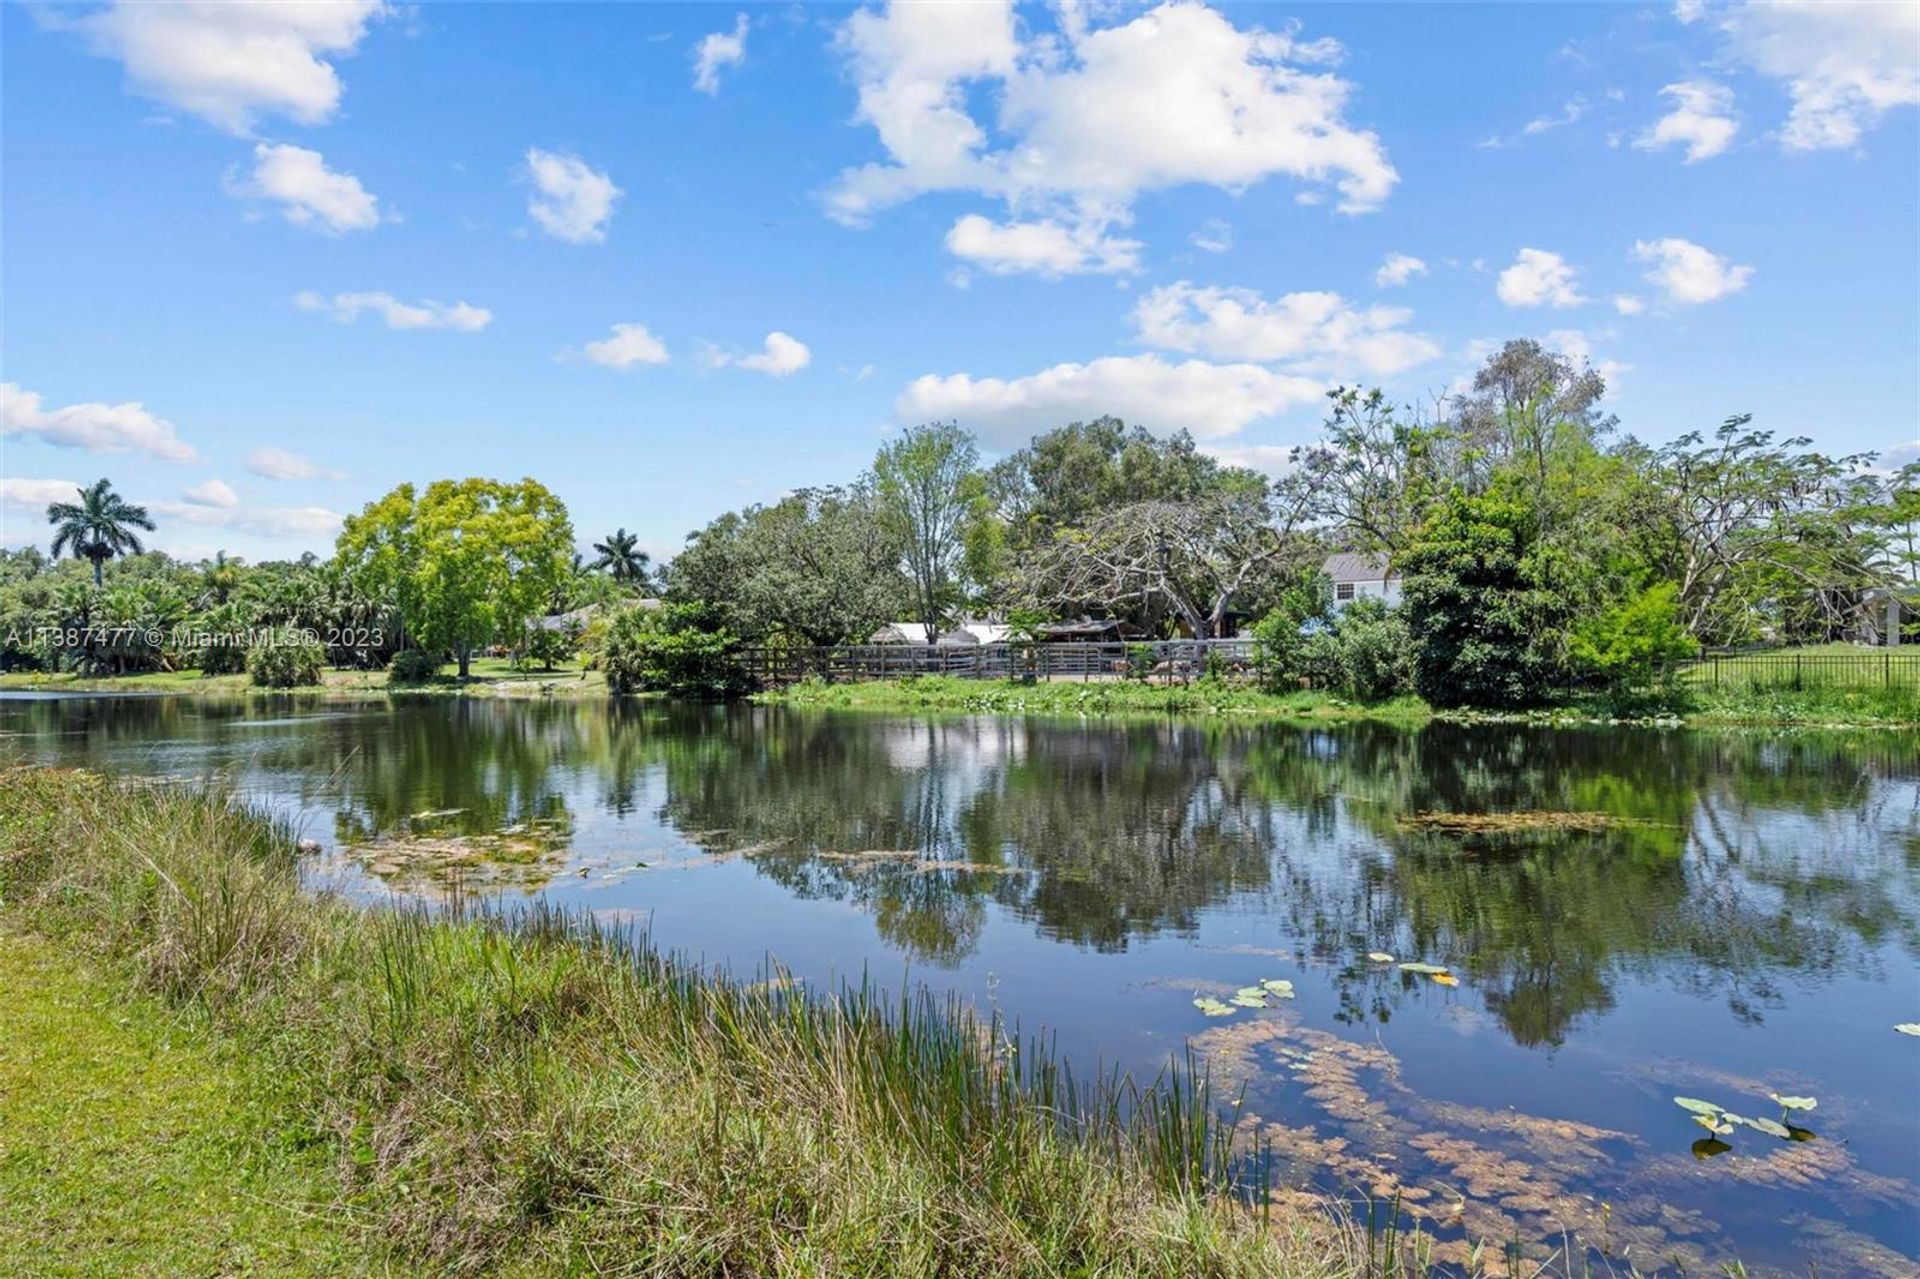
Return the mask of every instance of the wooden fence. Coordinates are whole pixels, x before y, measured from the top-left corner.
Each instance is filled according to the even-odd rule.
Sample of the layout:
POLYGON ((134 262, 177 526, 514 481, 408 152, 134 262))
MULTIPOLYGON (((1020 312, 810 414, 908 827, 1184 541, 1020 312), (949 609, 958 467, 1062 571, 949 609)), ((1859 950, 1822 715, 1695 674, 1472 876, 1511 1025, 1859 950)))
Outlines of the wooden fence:
POLYGON ((743 658, 748 675, 762 687, 779 687, 812 677, 831 682, 854 682, 918 676, 942 676, 977 679, 1098 680, 1133 678, 1162 683, 1185 683, 1204 676, 1209 670, 1226 675, 1250 673, 1254 658, 1254 641, 1247 639, 1197 641, 1185 640, 1126 643, 1047 642, 976 645, 889 644, 818 647, 757 646, 744 649, 743 658))

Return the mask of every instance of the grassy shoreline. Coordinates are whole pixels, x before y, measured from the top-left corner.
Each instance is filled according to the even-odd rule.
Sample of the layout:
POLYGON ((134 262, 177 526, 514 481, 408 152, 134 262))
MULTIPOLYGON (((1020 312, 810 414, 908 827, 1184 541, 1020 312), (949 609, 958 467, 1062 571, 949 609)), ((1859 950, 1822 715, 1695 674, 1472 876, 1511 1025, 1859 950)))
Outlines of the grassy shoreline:
POLYGON ((84 676, 71 672, 11 672, 0 674, 0 692, 15 691, 221 696, 298 693, 355 697, 376 694, 477 697, 606 697, 609 693, 604 675, 571 662, 550 671, 515 668, 505 659, 483 658, 473 661, 471 678, 463 684, 449 675, 423 685, 391 685, 385 670, 326 670, 318 687, 279 690, 256 687, 245 673, 206 675, 194 669, 113 676, 84 676))
POLYGON ((1312 721, 1368 719, 1415 725, 1431 717, 1434 712, 1418 698, 1404 697, 1377 704, 1360 704, 1318 691, 1279 694, 1208 680, 1172 685, 1113 680, 1082 682, 1064 680, 1026 684, 1015 681, 963 679, 941 676, 831 684, 811 680, 754 697, 766 704, 900 712, 943 710, 1002 713, 1106 716, 1149 715, 1246 716, 1312 721))
MULTIPOLYGON (((1580 704, 1520 712, 1437 711, 1413 695, 1367 705, 1322 692, 1274 693, 1212 681, 1167 685, 1118 681, 1021 683, 930 676, 830 685, 814 680, 753 696, 761 704, 893 713, 950 712, 1108 717, 1242 717, 1306 723, 1365 721, 1415 726, 1434 718, 1486 723, 1603 724, 1627 722, 1689 727, 1871 729, 1920 729, 1920 689, 1823 687, 1795 689, 1685 685, 1679 700, 1620 708, 1580 704)), ((554 671, 518 670, 502 659, 478 659, 466 684, 447 678, 425 685, 390 686, 383 671, 327 671, 323 685, 313 689, 273 690, 254 687, 244 674, 206 677, 192 671, 101 677, 33 672, 0 674, 0 692, 14 691, 226 697, 271 696, 289 692, 346 699, 380 695, 482 698, 607 698, 605 675, 571 663, 554 671)))
POLYGON ((1617 708, 1577 705, 1522 712, 1438 711, 1412 695, 1374 704, 1356 703, 1320 691, 1277 694, 1210 681, 1170 686, 1117 681, 1024 683, 929 676, 831 685, 813 680, 755 696, 763 704, 899 713, 931 711, 1119 717, 1155 715, 1242 717, 1309 723, 1365 720, 1413 727, 1436 718, 1472 723, 1611 724, 1624 722, 1691 727, 1733 727, 1903 729, 1920 727, 1920 695, 1907 689, 1688 690, 1679 704, 1617 708))
MULTIPOLYGON (((542 912, 515 921, 360 908, 303 890, 289 832, 221 797, 58 770, 13 769, 0 787, 0 929, 137 993, 123 1013, 143 1036, 174 1023, 201 1028, 212 1052, 275 1084, 266 1105, 276 1141, 322 1156, 334 1173, 331 1211, 300 1218, 342 1251, 372 1245, 402 1265, 440 1272, 704 1275, 1188 1275, 1351 1279, 1378 1264, 1364 1236, 1329 1207, 1254 1213, 1219 1188, 1231 1144, 1192 1077, 1122 1094, 1076 1085, 1057 1061, 949 1002, 887 999, 868 989, 804 998, 777 982, 739 985, 703 976, 633 941, 542 912)), ((112 1228, 54 1186, 33 1227, 110 1248, 112 1228)), ((37 1072, 8 1104, 58 1107, 68 1074, 37 1072)), ((32 1024, 55 1052, 80 1023, 44 1017, 32 1024)), ((153 1271, 158 1257, 121 1253, 120 1271, 153 1271)), ((111 1079, 109 1105, 134 1104, 111 1079)), ((0 1233, 0 1248, 26 1246, 14 1233, 0 1233)))

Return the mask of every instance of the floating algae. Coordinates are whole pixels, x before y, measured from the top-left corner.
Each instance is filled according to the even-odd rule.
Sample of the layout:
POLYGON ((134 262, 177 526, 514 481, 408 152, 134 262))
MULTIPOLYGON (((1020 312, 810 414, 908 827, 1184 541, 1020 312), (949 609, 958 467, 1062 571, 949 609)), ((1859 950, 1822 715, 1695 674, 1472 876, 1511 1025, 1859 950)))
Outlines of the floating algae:
POLYGON ((396 887, 412 891, 431 889, 485 889, 515 887, 531 891, 547 883, 564 867, 571 826, 564 818, 534 818, 491 833, 461 834, 426 833, 414 830, 413 821, 429 822, 449 816, 448 811, 415 815, 400 831, 347 848, 347 855, 374 875, 396 887))
POLYGON ((1596 811, 1521 810, 1501 813, 1423 812, 1400 815, 1395 822, 1403 828, 1451 834, 1493 834, 1548 830, 1581 833, 1600 833, 1618 828, 1648 825, 1644 820, 1596 811))

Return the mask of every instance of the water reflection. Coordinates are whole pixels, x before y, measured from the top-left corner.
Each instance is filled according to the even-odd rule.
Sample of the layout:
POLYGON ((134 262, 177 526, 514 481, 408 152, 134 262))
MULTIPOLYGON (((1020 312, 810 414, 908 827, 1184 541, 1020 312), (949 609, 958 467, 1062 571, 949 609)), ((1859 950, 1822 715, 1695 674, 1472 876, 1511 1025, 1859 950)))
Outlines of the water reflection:
POLYGON ((12 753, 181 776, 223 775, 345 848, 420 828, 477 839, 519 829, 553 832, 568 860, 543 892, 626 915, 642 912, 712 959, 812 958, 816 977, 900 954, 1059 1032, 1078 1053, 1151 1070, 1191 1034, 1249 1083, 1249 1108, 1299 1180, 1393 1193, 1469 1233, 1580 1231, 1583 1239, 1712 1260, 1730 1249, 1792 1267, 1808 1256, 1879 1259, 1916 1250, 1914 1045, 1889 1027, 1920 1018, 1920 763, 1905 737, 1434 725, 1419 728, 880 718, 756 709, 425 699, 345 705, 291 697, 220 704, 164 699, 0 700, 0 730, 12 753), (1822 1094, 1822 1142, 1774 1151, 1744 1134, 1703 1162, 1675 1090, 1737 1099, 1770 1086, 1822 1094), (1205 1025, 1190 997, 1264 977, 1297 979, 1301 997, 1286 1008, 1205 1025), (1446 965, 1462 982, 1453 990, 1364 957, 1369 950, 1446 965), (1434 814, 1522 814, 1519 824, 1435 822, 1434 814))

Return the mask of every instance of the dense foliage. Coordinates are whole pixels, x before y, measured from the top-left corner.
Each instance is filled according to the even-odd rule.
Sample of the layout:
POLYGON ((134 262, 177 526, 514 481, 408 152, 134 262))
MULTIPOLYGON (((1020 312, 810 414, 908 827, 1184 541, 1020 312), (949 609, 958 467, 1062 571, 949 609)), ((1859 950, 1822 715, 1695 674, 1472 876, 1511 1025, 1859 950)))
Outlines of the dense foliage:
POLYGON ((272 635, 270 639, 254 644, 247 652, 246 667, 250 680, 256 686, 280 689, 313 686, 321 683, 326 661, 326 647, 305 632, 294 628, 283 628, 272 635))
POLYGON ((730 631, 716 627, 699 608, 689 605, 670 605, 659 609, 633 608, 614 618, 601 662, 609 685, 616 693, 665 692, 676 696, 717 700, 734 697, 746 691, 747 682, 739 657, 739 640, 730 631))

